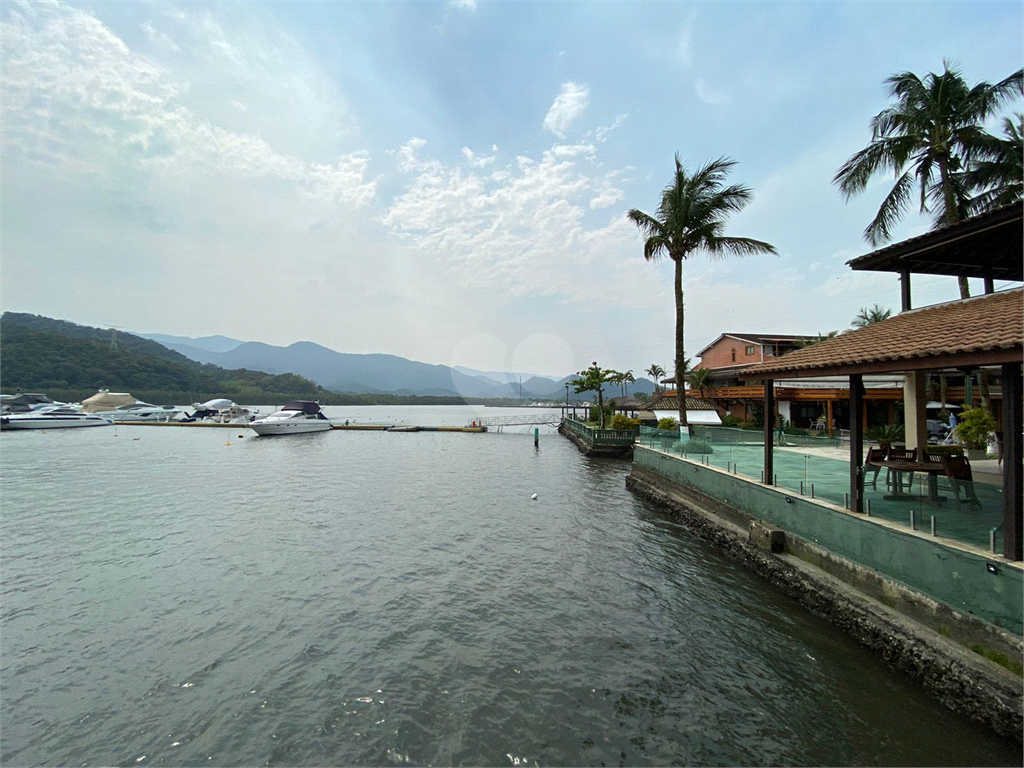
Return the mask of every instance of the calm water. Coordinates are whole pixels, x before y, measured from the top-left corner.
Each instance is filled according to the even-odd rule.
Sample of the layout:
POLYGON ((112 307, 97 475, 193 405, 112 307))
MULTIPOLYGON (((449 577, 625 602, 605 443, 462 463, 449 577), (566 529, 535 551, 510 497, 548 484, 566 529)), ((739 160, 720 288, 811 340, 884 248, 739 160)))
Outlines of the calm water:
MULTIPOLYGON (((337 432, 264 439, 242 430, 122 427, 2 434, 2 638, 0 756, 4 765, 826 765, 1021 765, 1021 749, 952 716, 852 642, 625 491, 626 462, 583 458, 567 440, 545 429, 535 450, 531 431, 484 434, 337 432)), ((338 408, 331 417, 456 424, 501 411, 464 408, 338 408)))

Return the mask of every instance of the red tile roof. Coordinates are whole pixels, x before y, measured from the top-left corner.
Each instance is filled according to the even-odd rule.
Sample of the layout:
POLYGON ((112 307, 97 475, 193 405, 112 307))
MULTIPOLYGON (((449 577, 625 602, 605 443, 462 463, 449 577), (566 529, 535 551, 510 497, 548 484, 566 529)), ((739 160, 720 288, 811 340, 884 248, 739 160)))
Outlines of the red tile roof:
POLYGON ((888 319, 794 351, 764 363, 753 365, 738 373, 739 379, 754 380, 780 376, 794 377, 842 373, 864 373, 997 364, 1020 361, 1024 358, 1024 289, 1016 289, 905 312, 888 319))
MULTIPOLYGON (((643 406, 647 410, 678 410, 679 405, 677 391, 671 394, 657 393, 654 398, 643 406)), ((694 396, 687 395, 686 400, 686 404, 687 410, 717 410, 714 402, 694 396)))

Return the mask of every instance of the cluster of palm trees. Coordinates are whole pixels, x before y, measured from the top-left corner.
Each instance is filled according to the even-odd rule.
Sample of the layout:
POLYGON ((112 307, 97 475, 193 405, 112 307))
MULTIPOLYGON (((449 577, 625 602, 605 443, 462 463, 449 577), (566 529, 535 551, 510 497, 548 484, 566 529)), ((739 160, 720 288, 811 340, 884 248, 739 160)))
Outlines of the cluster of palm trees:
MULTIPOLYGON (((959 72, 944 61, 944 72, 921 77, 909 72, 894 75, 885 82, 895 103, 871 119, 872 142, 845 162, 833 179, 846 199, 864 190, 872 177, 891 170, 897 179, 864 235, 873 246, 890 240, 892 228, 904 215, 917 188, 920 211, 934 214, 936 227, 954 224, 966 217, 1022 200, 1023 116, 1003 119, 1003 138, 990 135, 983 126, 1008 99, 1024 94, 1024 68, 995 84, 985 82, 969 87, 959 72)), ((685 380, 683 262, 700 251, 711 259, 759 254, 777 254, 775 247, 764 241, 724 235, 726 219, 749 204, 752 191, 741 185, 726 185, 726 178, 736 162, 723 157, 689 171, 675 155, 675 175, 663 191, 660 204, 653 216, 634 208, 627 214, 644 236, 644 256, 649 262, 667 258, 674 262, 675 330, 675 367, 677 383, 685 380)), ((680 428, 688 428, 685 397, 680 387, 679 418, 680 428)), ((654 365, 647 372, 658 382, 665 372, 654 365)), ((960 278, 961 298, 969 297, 967 278, 960 278)), ((876 305, 865 313, 864 322, 872 321, 871 311, 886 312, 876 305)))
POLYGON ((636 382, 632 370, 624 372, 601 368, 595 360, 590 367, 577 373, 577 377, 568 382, 577 394, 585 392, 593 392, 597 395, 600 426, 603 430, 605 424, 604 403, 604 388, 605 384, 618 385, 623 394, 627 393, 628 384, 636 382))
MULTIPOLYGON (((1022 115, 1004 119, 1004 138, 990 135, 983 125, 1007 99, 1019 97, 1024 90, 1024 68, 995 84, 985 82, 969 87, 958 70, 944 62, 944 72, 920 77, 910 71, 894 75, 886 81, 888 92, 897 101, 871 119, 872 143, 846 160, 833 179, 847 199, 863 191, 878 172, 893 171, 896 181, 863 234, 874 247, 890 240, 892 227, 903 217, 916 191, 920 212, 933 214, 935 227, 952 225, 972 215, 1022 200, 1022 115)), ((961 299, 969 296, 967 277, 959 277, 961 299)))

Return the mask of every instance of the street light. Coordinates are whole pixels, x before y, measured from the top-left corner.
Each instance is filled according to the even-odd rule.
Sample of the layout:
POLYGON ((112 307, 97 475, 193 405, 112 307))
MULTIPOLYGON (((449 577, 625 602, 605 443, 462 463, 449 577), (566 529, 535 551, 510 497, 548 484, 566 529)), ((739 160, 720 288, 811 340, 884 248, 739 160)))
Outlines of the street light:
POLYGON ((566 417, 568 417, 569 409, 569 384, 567 383, 565 384, 566 392, 566 417))

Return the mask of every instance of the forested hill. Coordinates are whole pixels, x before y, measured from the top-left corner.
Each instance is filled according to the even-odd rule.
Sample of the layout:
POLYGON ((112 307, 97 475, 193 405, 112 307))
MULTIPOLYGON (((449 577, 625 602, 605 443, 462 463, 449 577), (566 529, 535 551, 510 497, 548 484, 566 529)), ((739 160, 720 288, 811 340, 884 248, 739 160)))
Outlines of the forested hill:
POLYGON ((129 392, 139 399, 156 404, 187 404, 216 397, 225 397, 246 405, 280 404, 290 399, 316 399, 326 403, 331 394, 309 379, 293 374, 271 374, 248 370, 227 370, 214 365, 198 363, 155 342, 122 332, 89 327, 36 315, 6 312, 0 318, 0 387, 5 392, 28 391, 43 392, 56 399, 77 401, 96 393, 100 388, 129 392))

